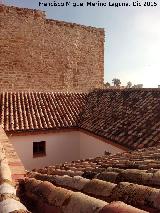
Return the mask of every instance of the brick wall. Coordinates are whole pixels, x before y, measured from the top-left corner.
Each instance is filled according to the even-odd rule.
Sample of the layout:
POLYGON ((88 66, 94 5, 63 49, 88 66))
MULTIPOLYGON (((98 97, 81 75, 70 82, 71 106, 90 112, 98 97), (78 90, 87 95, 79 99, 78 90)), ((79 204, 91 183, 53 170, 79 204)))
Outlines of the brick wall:
POLYGON ((44 12, 41 11, 0 5, 0 38, 1 36, 0 45, 0 91, 19 91, 23 90, 42 91, 78 91, 76 92, 87 91, 94 87, 99 87, 103 85, 104 66, 104 30, 91 27, 89 27, 58 21, 46 19, 44 12))

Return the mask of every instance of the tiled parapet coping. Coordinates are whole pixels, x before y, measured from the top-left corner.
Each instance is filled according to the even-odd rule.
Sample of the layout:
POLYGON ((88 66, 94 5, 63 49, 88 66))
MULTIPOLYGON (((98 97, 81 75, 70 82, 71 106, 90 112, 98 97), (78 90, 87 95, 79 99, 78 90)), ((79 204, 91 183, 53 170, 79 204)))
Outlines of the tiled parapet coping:
POLYGON ((16 180, 15 175, 19 175, 17 173, 16 166, 14 171, 14 168, 13 163, 17 164, 15 163, 18 161, 20 168, 21 173, 23 170, 23 178, 24 176, 24 168, 18 157, 15 152, 6 135, 1 126, 0 129, 0 213, 10 213, 8 212, 26 213, 28 212, 25 206, 21 203, 19 199, 16 195, 16 191, 15 184, 13 180, 13 179, 16 180), (12 163, 12 165, 8 164, 12 163))
POLYGON ((144 213, 147 211, 140 210, 128 205, 123 203, 124 202, 115 202, 110 204, 105 201, 86 195, 85 194, 80 192, 76 192, 56 186, 50 182, 37 180, 33 178, 26 178, 26 179, 21 182, 23 182, 23 186, 24 192, 27 198, 31 200, 35 203, 36 210, 39 212, 47 213, 51 212, 62 213, 104 213, 118 212, 121 213, 125 212, 130 213, 144 213))

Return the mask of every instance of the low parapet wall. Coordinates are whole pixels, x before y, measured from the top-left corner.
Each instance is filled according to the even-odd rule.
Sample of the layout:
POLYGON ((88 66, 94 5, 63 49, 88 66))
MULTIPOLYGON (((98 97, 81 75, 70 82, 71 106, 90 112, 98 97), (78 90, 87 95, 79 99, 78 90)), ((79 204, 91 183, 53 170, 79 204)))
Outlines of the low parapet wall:
MULTIPOLYGON (((13 212, 16 211, 17 213, 24 212, 22 213, 27 213, 28 212, 26 208, 20 201, 16 194, 16 190, 15 183, 13 183, 17 180, 15 174, 19 172, 18 171, 16 167, 15 172, 13 168, 18 166, 14 166, 18 160, 20 171, 22 171, 23 166, 21 162, 13 148, 11 142, 10 144, 8 138, 1 126, 0 128, 0 212, 3 213, 13 212)), ((24 168, 23 170, 23 178, 25 173, 24 168)))

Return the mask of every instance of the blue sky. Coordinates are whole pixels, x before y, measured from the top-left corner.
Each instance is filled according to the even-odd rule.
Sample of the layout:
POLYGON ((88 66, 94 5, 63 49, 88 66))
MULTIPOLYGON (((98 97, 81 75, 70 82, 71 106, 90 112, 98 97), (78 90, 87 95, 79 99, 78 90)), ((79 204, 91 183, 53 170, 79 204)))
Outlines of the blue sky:
MULTIPOLYGON (((39 6, 39 2, 55 2, 52 0, 48 1, 26 0, 5 0, 5 4, 21 7, 39 9, 45 11, 47 18, 77 23, 91 26, 100 27, 105 29, 105 75, 104 80, 111 83, 113 78, 119 78, 124 86, 129 80, 134 84, 143 83, 144 87, 156 87, 160 82, 160 10, 160 4, 158 0, 154 1, 158 4, 156 7, 133 7, 132 4, 133 0, 128 0, 124 1, 120 0, 118 1, 112 0, 111 3, 120 2, 128 2, 131 6, 129 7, 108 7, 110 6, 102 7, 87 7, 86 4, 87 0, 70 0, 70 2, 85 3, 84 7, 50 7, 39 6)), ((138 0, 142 5, 146 1, 138 0)), ((105 2, 108 4, 109 0, 101 1, 98 2, 105 2)), ((61 2, 67 2, 64 0, 58 1, 61 2)), ((92 2, 97 2, 99 1, 92 0, 92 2)))

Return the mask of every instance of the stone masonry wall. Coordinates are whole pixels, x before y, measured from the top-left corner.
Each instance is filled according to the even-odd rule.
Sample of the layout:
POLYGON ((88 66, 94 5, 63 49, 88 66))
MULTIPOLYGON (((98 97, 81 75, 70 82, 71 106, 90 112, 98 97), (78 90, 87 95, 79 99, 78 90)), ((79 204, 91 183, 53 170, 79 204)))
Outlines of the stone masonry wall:
POLYGON ((101 87, 103 83, 104 69, 104 29, 89 27, 58 21, 46 19, 44 12, 36 10, 5 6, 0 4, 0 85, 0 91, 20 91, 24 90, 39 91, 55 91, 84 92, 96 87, 101 87))

